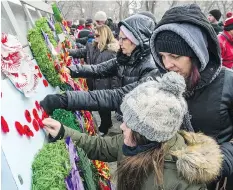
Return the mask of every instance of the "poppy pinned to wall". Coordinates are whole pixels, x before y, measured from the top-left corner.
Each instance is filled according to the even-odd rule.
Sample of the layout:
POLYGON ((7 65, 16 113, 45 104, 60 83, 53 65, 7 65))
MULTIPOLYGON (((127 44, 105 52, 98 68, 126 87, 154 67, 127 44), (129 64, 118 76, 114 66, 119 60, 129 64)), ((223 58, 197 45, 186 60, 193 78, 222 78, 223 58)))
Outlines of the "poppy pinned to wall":
POLYGON ((43 83, 45 87, 48 87, 48 83, 47 80, 43 79, 43 83))
POLYGON ((34 135, 34 134, 31 130, 27 125, 24 125, 24 130, 27 137, 33 137, 34 135))
POLYGON ((44 120, 44 119, 49 117, 45 111, 43 111, 42 116, 42 120, 44 120))
POLYGON ((39 78, 42 78, 42 74, 39 72, 38 74, 39 78))
POLYGON ((21 136, 25 134, 25 132, 23 126, 17 121, 16 120, 15 125, 16 129, 21 136))
POLYGON ((33 115, 36 120, 40 119, 39 118, 39 116, 37 110, 34 108, 32 112, 33 112, 33 115))
POLYGON ((9 131, 9 127, 4 117, 2 115, 1 118, 1 126, 2 130, 4 133, 8 133, 9 131))
POLYGON ((44 128, 44 124, 43 124, 41 119, 36 120, 38 121, 40 127, 43 128, 44 128))
POLYGON ((39 103, 37 102, 39 101, 35 101, 35 105, 38 111, 41 111, 41 107, 39 103))
POLYGON ((35 130, 35 131, 39 131, 39 125, 36 119, 35 120, 34 118, 32 123, 35 130))
POLYGON ((27 110, 25 110, 25 117, 28 122, 31 123, 31 119, 32 120, 30 112, 27 110))

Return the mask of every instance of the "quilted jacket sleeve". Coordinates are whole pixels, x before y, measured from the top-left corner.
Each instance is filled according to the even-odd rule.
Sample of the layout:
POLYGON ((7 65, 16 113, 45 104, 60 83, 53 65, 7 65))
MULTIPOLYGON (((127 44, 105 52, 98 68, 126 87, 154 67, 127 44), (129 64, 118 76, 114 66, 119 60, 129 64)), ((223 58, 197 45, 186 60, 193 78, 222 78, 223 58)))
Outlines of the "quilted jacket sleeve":
POLYGON ((76 65, 69 67, 71 73, 71 77, 74 78, 80 77, 87 78, 103 78, 115 76, 117 71, 117 63, 115 58, 114 58, 105 62, 95 65, 76 65))

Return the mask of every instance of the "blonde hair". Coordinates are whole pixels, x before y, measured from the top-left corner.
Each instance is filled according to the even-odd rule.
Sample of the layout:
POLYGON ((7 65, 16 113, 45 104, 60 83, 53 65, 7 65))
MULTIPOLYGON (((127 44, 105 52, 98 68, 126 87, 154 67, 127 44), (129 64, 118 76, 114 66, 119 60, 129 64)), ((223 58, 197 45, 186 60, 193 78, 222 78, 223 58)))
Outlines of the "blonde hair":
POLYGON ((102 51, 106 48, 108 44, 113 43, 116 41, 112 32, 110 28, 106 25, 100 25, 102 26, 98 26, 94 29, 97 31, 98 31, 99 36, 99 40, 98 42, 94 42, 93 45, 102 51))

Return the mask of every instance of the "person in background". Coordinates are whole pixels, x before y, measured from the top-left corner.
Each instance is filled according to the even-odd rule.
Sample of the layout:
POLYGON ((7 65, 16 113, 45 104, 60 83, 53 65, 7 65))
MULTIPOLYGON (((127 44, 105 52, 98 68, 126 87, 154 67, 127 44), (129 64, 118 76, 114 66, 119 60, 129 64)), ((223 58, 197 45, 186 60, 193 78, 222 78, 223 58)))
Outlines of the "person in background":
POLYGON ((79 25, 77 26, 77 30, 81 31, 85 26, 84 27, 85 21, 85 20, 86 19, 82 18, 80 19, 79 20, 79 25))
POLYGON ((227 18, 224 23, 224 28, 223 32, 218 35, 218 39, 220 44, 221 52, 222 62, 223 66, 227 67, 228 68, 233 69, 233 17, 229 17, 231 18, 227 18))
POLYGON ((131 91, 134 87, 126 87, 122 92, 122 87, 133 83, 142 79, 148 73, 156 68, 155 64, 152 58, 149 46, 149 39, 151 36, 152 32, 155 28, 154 20, 144 15, 139 14, 135 14, 121 21, 118 25, 120 29, 119 40, 120 49, 114 59, 95 65, 77 65, 69 68, 72 73, 78 77, 99 79, 97 78, 117 77, 118 81, 113 87, 115 89, 107 90, 81 91, 76 92, 68 91, 63 94, 47 95, 40 103, 46 113, 51 114, 56 109, 61 108, 69 110, 84 110, 95 111, 106 110, 117 111, 120 113, 119 109, 123 94, 131 91))
MULTIPOLYGON (((94 38, 94 43, 87 43, 86 48, 81 49, 69 50, 68 51, 70 56, 74 57, 75 58, 85 58, 86 62, 86 64, 91 65, 96 65, 100 63, 104 62, 116 57, 116 54, 119 49, 119 45, 117 41, 114 37, 109 27, 105 25, 100 25, 102 26, 97 26, 94 32, 95 40, 94 38)), ((98 79, 88 79, 87 81, 89 90, 98 90, 111 89, 113 84, 115 84, 117 79, 114 76, 113 78, 109 77, 110 78, 98 79)), ((112 125, 111 116, 111 111, 106 109, 101 109, 99 113, 101 119, 101 123, 99 127, 99 131, 101 132, 101 135, 106 135, 109 129, 112 125)), ((72 78, 78 77, 78 74, 76 74, 76 70, 72 69, 64 68, 66 72, 70 74, 72 78)))
MULTIPOLYGON (((91 43, 94 39, 94 30, 93 23, 92 19, 86 19, 85 26, 78 34, 78 38, 76 39, 76 43, 78 43, 84 46, 89 42, 91 43)), ((78 46, 81 47, 83 46, 78 46)))
POLYGON ((215 179, 220 172, 222 160, 222 155, 219 147, 216 142, 211 138, 202 134, 189 133, 184 131, 179 131, 183 118, 187 111, 187 105, 182 95, 185 90, 185 79, 180 75, 174 72, 170 72, 163 76, 162 80, 158 82, 152 81, 146 82, 133 89, 130 93, 126 95, 121 106, 124 122, 120 127, 124 133, 110 137, 89 136, 85 134, 64 126, 59 122, 51 118, 43 119, 44 128, 48 135, 49 142, 54 142, 59 139, 69 137, 77 143, 75 144, 86 152, 89 159, 110 162, 118 161, 118 167, 115 175, 117 179, 117 190, 198 190, 207 189, 205 184, 215 179))
POLYGON ((97 11, 94 17, 94 18, 96 26, 101 25, 106 25, 110 28, 113 33, 114 36, 116 36, 114 37, 118 39, 119 31, 119 29, 116 23, 113 23, 113 22, 112 18, 109 17, 108 19, 106 13, 102 11, 97 11))
POLYGON ((111 30, 112 31, 115 38, 118 39, 119 31, 118 25, 115 23, 113 21, 111 17, 110 17, 106 20, 105 24, 106 22, 106 24, 111 30))
POLYGON ((222 28, 219 24, 220 23, 218 23, 220 19, 222 14, 221 14, 220 10, 215 9, 210 11, 209 12, 208 19, 215 31, 217 35, 221 32, 222 32, 223 29, 222 28))
POLYGON ((101 11, 100 11, 96 12, 96 13, 94 17, 95 22, 97 26, 100 25, 105 25, 107 20, 107 16, 105 12, 101 11))
POLYGON ((226 18, 229 18, 233 16, 233 12, 228 12, 227 11, 226 18))

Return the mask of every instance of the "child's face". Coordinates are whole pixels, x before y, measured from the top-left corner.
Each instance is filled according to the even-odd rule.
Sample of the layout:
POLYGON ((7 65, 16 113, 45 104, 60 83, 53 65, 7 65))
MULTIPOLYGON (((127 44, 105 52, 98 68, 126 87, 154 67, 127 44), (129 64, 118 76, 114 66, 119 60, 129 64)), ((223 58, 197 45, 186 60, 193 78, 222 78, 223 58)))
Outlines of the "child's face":
POLYGON ((129 129, 125 123, 122 123, 120 127, 122 129, 124 137, 124 144, 131 147, 137 146, 136 145, 135 141, 134 143, 132 139, 133 139, 132 136, 132 130, 130 128, 129 129))

